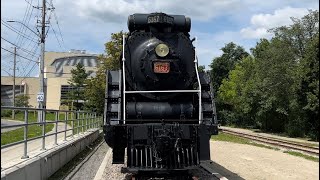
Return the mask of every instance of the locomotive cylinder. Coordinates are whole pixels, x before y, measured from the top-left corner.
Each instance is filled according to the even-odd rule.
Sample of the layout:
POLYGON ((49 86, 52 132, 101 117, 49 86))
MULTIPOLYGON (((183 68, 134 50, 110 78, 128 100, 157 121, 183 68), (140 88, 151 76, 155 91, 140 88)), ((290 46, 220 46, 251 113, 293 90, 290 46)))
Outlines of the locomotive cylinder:
POLYGON ((187 103, 179 103, 159 102, 128 102, 127 105, 127 115, 129 119, 135 119, 139 118, 148 119, 159 119, 164 118, 169 119, 167 118, 177 119, 184 118, 188 119, 192 118, 193 110, 193 106, 191 102, 187 103))

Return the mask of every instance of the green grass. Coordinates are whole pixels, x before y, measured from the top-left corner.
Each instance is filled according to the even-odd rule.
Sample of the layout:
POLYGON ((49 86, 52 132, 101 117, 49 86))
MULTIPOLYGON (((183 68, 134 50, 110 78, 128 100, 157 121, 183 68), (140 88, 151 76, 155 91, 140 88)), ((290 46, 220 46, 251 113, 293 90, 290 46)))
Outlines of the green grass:
MULTIPOLYGON (((3 145, 14 142, 18 141, 23 140, 24 130, 23 126, 21 128, 10 131, 3 133, 1 133, 1 145, 3 145)), ((37 125, 30 125, 28 129, 28 138, 30 138, 42 135, 42 127, 37 125)), ((74 126, 75 128, 74 133, 77 134, 81 132, 88 130, 85 126, 86 122, 86 120, 77 120, 75 121, 74 122, 74 126), (83 126, 84 124, 83 131, 81 127, 78 127, 82 125, 82 121, 83 121, 83 126)), ((36 111, 34 112, 29 112, 28 117, 28 123, 37 122, 38 115, 36 111)), ((16 112, 14 121, 15 120, 22 121, 24 122, 24 112, 19 111, 21 112, 16 112)), ((46 121, 55 121, 56 116, 55 113, 48 113, 50 112, 46 113, 46 121)), ((54 126, 55 125, 51 123, 46 125, 46 132, 48 132, 52 130, 54 126)), ((60 122, 65 120, 65 113, 61 113, 59 114, 59 118, 60 122)), ((76 117, 74 114, 72 118, 71 114, 69 114, 67 119, 75 119, 76 117)), ((12 119, 12 115, 8 115, 10 116, 2 117, 5 119, 12 119)), ((72 126, 72 121, 67 121, 68 125, 72 126)), ((87 124, 92 123, 88 119, 87 124)), ((80 115, 80 119, 84 116, 80 115)))
POLYGON ((217 141, 224 141, 229 142, 242 144, 246 144, 255 146, 269 149, 278 150, 280 149, 273 147, 262 144, 256 143, 251 141, 251 140, 243 138, 233 135, 228 134, 221 132, 218 133, 220 134, 211 137, 212 140, 217 141))
POLYGON ((284 151, 284 153, 289 153, 287 154, 293 155, 299 157, 305 158, 305 159, 317 162, 319 162, 319 158, 303 154, 303 153, 292 151, 284 151))
MULTIPOLYGON (((24 127, 10 131, 2 133, 1 134, 1 145, 3 145, 15 142, 20 141, 24 139, 24 127)), ((34 137, 41 136, 42 134, 42 126, 34 125, 32 125, 28 127, 28 138, 32 138, 34 137)), ((54 125, 52 124, 47 124, 45 130, 46 133, 51 131, 53 129, 54 125)))
MULTIPOLYGON (((8 119, 22 121, 24 121, 24 112, 20 112, 22 111, 15 113, 15 119, 12 119, 12 115, 8 116, 2 118, 8 119)), ((32 111, 34 112, 29 112, 28 115, 28 122, 37 122, 38 115, 36 111, 32 111)), ((55 113, 46 113, 46 120, 50 121, 54 121, 56 117, 55 118, 55 113)), ((59 117, 60 122, 61 120, 65 120, 65 113, 61 113, 60 112, 59 117)), ((71 115, 69 113, 68 118, 69 119, 71 119, 71 115)), ((71 125, 71 121, 68 121, 68 125, 70 123, 71 125)))

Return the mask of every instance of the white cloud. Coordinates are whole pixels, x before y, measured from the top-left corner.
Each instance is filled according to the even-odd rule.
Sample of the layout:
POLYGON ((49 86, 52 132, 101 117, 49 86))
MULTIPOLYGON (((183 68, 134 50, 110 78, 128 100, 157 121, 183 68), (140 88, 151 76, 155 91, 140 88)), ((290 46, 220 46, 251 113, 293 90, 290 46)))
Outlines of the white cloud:
POLYGON ((291 17, 298 18, 300 18, 308 14, 308 9, 306 8, 298 8, 286 7, 284 8, 275 10, 273 14, 255 14, 252 16, 250 21, 251 25, 248 27, 244 28, 240 30, 241 35, 245 38, 251 38, 256 39, 263 38, 267 38, 271 36, 271 33, 267 32, 267 30, 276 27, 283 26, 287 26, 291 24, 292 24, 292 22, 291 17))
POLYGON ((198 40, 196 44, 197 54, 199 58, 199 64, 202 65, 210 65, 214 57, 219 57, 222 53, 221 48, 225 46, 228 43, 233 42, 238 45, 243 47, 247 52, 250 52, 250 48, 254 46, 255 42, 254 40, 244 39, 240 34, 240 32, 234 31, 225 31, 217 33, 205 33, 195 30, 191 33, 191 37, 196 36, 198 40))
MULTIPOLYGON (((181 14, 191 17, 192 21, 192 30, 191 34, 198 37, 198 52, 200 64, 209 65, 213 57, 221 55, 221 48, 227 43, 232 41, 239 45, 244 46, 247 50, 254 45, 256 38, 268 36, 267 29, 274 26, 287 24, 290 20, 290 16, 300 17, 308 8, 315 9, 319 7, 319 0, 270 0, 266 1, 256 0, 216 0, 212 1, 204 0, 176 0, 172 1, 164 0, 75 0, 53 0, 55 10, 66 46, 66 50, 73 49, 85 49, 89 52, 99 53, 103 53, 104 48, 103 44, 110 39, 110 34, 122 30, 127 31, 126 22, 128 15, 135 13, 163 12, 171 14, 181 14), (222 17, 227 17, 225 27, 220 25, 222 17), (243 25, 243 29, 239 30, 239 24, 243 25), (302 8, 291 8, 293 7, 304 7, 302 8)), ((16 20, 23 21, 24 15, 28 5, 25 1, 19 0, 1 0, 1 17, 4 21, 9 20, 16 20)), ((46 50, 51 51, 61 51, 55 36, 50 29, 46 42, 46 50)), ((1 36, 13 42, 16 42, 17 34, 6 27, 1 26, 1 36)), ((35 30, 36 19, 34 15, 42 13, 40 10, 34 9, 28 26, 35 30)), ((52 15, 51 24, 59 36, 58 30, 53 16, 52 15)), ((38 6, 38 1, 30 0, 26 0, 36 6, 38 6)), ((24 48, 29 49, 29 41, 25 40, 24 48)), ((10 44, 1 42, 3 47, 10 48, 10 44)), ((13 58, 9 57, 7 61, 2 61, 2 65, 13 58)), ((19 28, 18 24, 14 25, 19 28)))
POLYGON ((263 27, 255 28, 255 29, 251 27, 246 27, 248 28, 244 28, 240 30, 240 32, 243 38, 251 39, 268 38, 272 36, 272 33, 270 33, 267 31, 268 29, 263 27))
POLYGON ((120 0, 115 1, 113 0, 93 0, 89 1, 85 0, 79 0, 74 3, 78 12, 81 17, 87 17, 93 19, 99 19, 105 22, 121 22, 127 18, 129 14, 139 13, 162 12, 176 14, 181 14, 189 16, 196 20, 206 21, 211 19, 222 14, 233 13, 236 9, 240 10, 240 5, 239 0, 210 1, 204 0, 192 1, 194 0, 182 0, 170 1, 156 0, 152 1, 148 0, 134 0, 130 1, 120 0))

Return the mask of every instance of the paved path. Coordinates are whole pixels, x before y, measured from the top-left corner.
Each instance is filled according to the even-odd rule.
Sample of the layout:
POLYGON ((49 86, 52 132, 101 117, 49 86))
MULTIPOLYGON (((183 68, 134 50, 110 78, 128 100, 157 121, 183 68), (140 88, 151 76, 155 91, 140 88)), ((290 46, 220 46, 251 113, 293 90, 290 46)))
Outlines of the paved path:
MULTIPOLYGON (((1 166, 2 170, 13 166, 28 159, 21 159, 22 156, 24 151, 24 144, 19 144, 14 146, 3 149, 1 149, 1 166)), ((42 137, 41 139, 37 139, 30 142, 28 142, 27 147, 28 154, 30 158, 35 156, 45 151, 41 151, 42 145, 42 137)), ((45 138, 45 145, 46 149, 50 149, 53 148, 54 144, 55 136, 53 135, 45 138)), ((59 133, 57 137, 57 141, 58 145, 64 143, 64 133, 59 133)), ((58 123, 58 131, 61 131, 65 129, 65 123, 58 123)), ((47 133, 48 134, 55 132, 55 125, 53 129, 51 132, 47 133)), ((66 136, 70 136, 72 132, 68 131, 66 136)), ((71 129, 70 125, 66 128, 71 129)))
MULTIPOLYGON (((1 128, 2 126, 15 125, 22 124, 25 122, 15 120, 1 119, 1 128)), ((20 127, 15 127, 11 128, 1 129, 1 133, 14 130, 15 129, 22 128, 20 127)))

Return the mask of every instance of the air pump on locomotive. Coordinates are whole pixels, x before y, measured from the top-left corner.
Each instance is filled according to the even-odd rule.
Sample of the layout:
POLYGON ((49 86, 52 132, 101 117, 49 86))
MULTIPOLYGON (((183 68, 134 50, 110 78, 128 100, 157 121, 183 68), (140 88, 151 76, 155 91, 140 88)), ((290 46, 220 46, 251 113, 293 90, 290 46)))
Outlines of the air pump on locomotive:
POLYGON ((133 14, 128 17, 128 25, 129 33, 123 37, 123 49, 120 61, 121 69, 117 71, 106 71, 107 80, 105 99, 104 126, 103 126, 105 141, 113 150, 113 164, 124 164, 126 155, 127 166, 124 171, 135 173, 143 171, 167 172, 195 167, 203 160, 210 160, 210 149, 209 144, 210 136, 218 133, 213 92, 209 76, 203 72, 197 72, 198 61, 193 43, 194 39, 190 40, 191 19, 182 15, 169 15, 162 13, 153 13, 149 14, 133 14))

